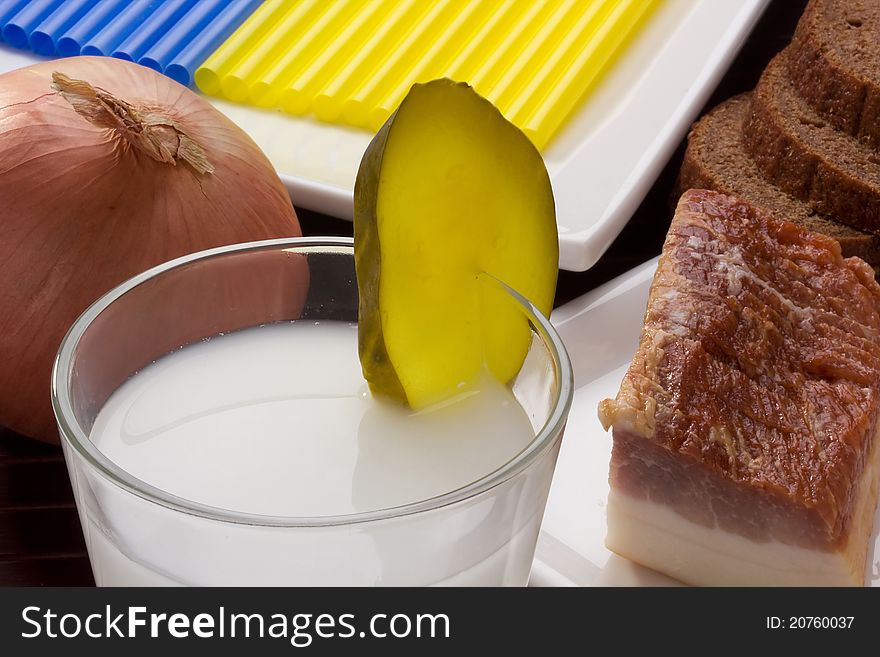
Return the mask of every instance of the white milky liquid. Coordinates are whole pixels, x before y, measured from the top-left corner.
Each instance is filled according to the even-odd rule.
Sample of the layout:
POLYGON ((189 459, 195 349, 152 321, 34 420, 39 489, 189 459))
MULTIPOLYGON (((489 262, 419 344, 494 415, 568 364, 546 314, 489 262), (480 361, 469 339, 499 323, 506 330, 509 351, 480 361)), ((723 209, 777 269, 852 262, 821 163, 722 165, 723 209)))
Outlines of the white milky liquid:
POLYGON ((375 401, 369 393, 358 362, 356 325, 331 322, 284 323, 236 332, 181 349, 139 372, 115 392, 98 416, 91 433, 92 441, 116 464, 140 479, 183 498, 230 510, 277 516, 325 516, 377 510, 426 499, 459 488, 495 470, 522 450, 534 436, 527 416, 506 387, 487 378, 476 389, 444 407, 416 414, 397 405, 375 401))
MULTIPOLYGON (((90 438, 109 459, 142 481, 183 498, 228 510, 274 516, 327 516, 384 509, 434 497, 477 480, 515 457, 534 437, 533 425, 508 388, 489 379, 445 406, 418 414, 371 398, 357 359, 357 327, 343 322, 300 322, 246 329, 183 348, 137 373, 113 394, 96 419, 90 438)), ((98 584, 338 584, 525 583, 544 502, 524 504, 500 491, 465 513, 444 509, 422 520, 412 516, 388 526, 312 529, 228 527, 143 503, 112 488, 79 491, 81 515, 98 584)), ((524 480, 513 488, 531 490, 524 480)))

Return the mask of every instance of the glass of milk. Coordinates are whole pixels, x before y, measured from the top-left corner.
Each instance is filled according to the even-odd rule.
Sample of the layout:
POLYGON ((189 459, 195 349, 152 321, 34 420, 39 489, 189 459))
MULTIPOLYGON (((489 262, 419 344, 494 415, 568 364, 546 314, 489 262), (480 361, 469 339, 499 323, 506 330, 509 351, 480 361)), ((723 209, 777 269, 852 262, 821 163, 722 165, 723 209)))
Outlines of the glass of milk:
POLYGON ((52 397, 77 506, 96 582, 106 585, 526 585, 573 390, 572 370, 562 343, 550 323, 517 293, 487 277, 483 284, 499 287, 531 333, 530 349, 520 373, 506 386, 487 377, 449 402, 418 413, 370 396, 357 355, 357 289, 350 238, 299 238, 221 247, 168 262, 129 280, 101 298, 78 319, 62 342, 53 374, 52 397))

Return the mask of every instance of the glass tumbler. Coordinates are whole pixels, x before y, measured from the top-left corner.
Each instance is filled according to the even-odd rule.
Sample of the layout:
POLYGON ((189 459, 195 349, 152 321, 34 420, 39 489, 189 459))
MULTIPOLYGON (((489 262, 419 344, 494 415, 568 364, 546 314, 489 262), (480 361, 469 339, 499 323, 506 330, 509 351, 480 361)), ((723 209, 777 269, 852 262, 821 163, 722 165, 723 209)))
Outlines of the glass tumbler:
POLYGON ((208 250, 162 264, 123 283, 92 304, 73 325, 60 346, 52 378, 52 399, 91 565, 97 585, 358 585, 526 585, 559 448, 573 393, 572 370, 562 342, 549 321, 518 293, 494 281, 528 324, 532 336, 525 363, 508 386, 530 420, 534 437, 513 458, 460 488, 400 506, 337 516, 289 517, 240 512, 185 499, 133 475, 106 456, 89 437, 97 415, 113 392, 133 375, 166 354, 217 335, 244 328, 294 320, 321 322, 356 322, 358 305, 352 241, 345 238, 297 238, 248 243, 208 250))

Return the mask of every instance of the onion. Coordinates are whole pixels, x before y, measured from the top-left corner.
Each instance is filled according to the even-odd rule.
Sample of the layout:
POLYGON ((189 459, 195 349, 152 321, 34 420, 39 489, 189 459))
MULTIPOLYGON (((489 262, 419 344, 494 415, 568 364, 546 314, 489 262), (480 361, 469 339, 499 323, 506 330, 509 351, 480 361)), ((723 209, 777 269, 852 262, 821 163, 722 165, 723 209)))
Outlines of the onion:
POLYGON ((198 250, 236 242, 301 235, 290 198, 266 157, 244 132, 197 94, 148 68, 113 58, 80 57, 43 63, 0 75, 0 423, 21 433, 49 442, 58 442, 49 396, 50 367, 65 331, 91 302, 120 282, 156 264, 198 250))

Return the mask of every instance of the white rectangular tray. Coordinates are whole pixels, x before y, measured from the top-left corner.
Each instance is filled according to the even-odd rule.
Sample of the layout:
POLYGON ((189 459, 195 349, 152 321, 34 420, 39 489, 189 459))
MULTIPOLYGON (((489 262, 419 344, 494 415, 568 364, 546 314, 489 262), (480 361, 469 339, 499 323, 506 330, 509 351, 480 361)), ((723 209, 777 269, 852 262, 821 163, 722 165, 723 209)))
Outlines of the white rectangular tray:
MULTIPOLYGON (((611 553, 604 545, 606 530, 605 504, 608 493, 608 472, 611 449, 611 435, 603 430, 596 413, 599 401, 616 395, 621 380, 637 347, 651 283, 658 262, 655 258, 558 309, 550 316, 568 349, 573 364, 576 390, 569 420, 563 440, 539 540, 530 584, 536 586, 643 586, 676 585, 675 581, 611 553)), ((880 587, 880 512, 878 508, 874 519, 873 547, 868 556, 868 582, 880 587)))
MULTIPOLYGON (((543 153, 554 189, 560 240, 560 268, 583 272, 595 263, 625 225, 723 75, 769 0, 664 0, 594 92, 543 153)), ((215 100, 215 104, 244 128, 267 153, 300 206, 350 220, 352 215, 354 182, 359 162, 373 134, 215 100)))

